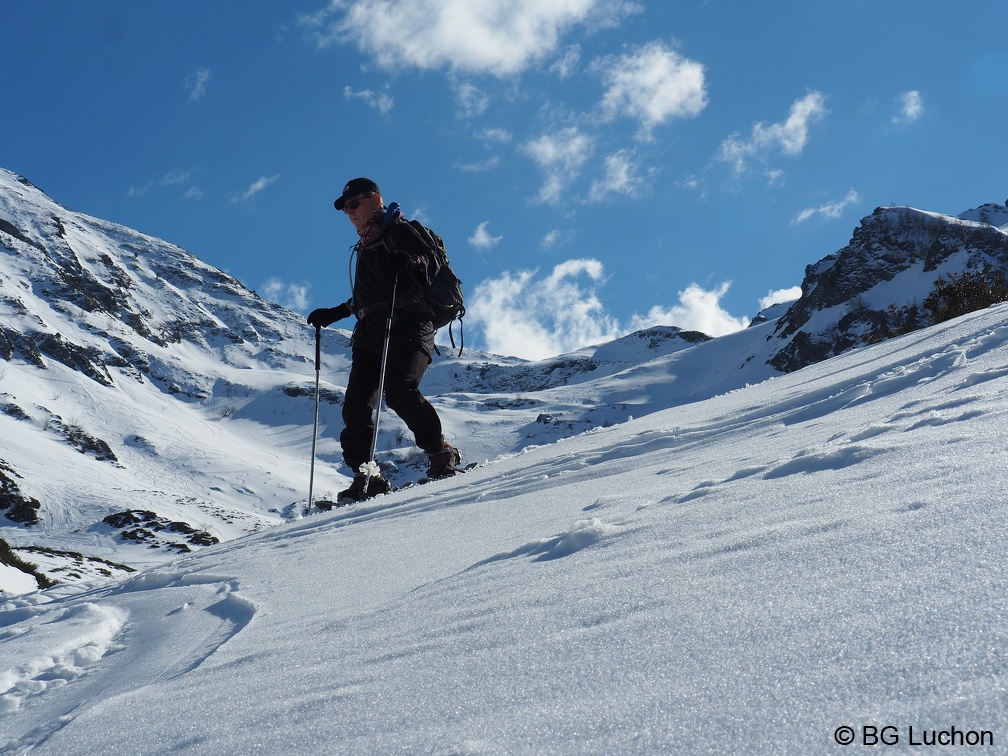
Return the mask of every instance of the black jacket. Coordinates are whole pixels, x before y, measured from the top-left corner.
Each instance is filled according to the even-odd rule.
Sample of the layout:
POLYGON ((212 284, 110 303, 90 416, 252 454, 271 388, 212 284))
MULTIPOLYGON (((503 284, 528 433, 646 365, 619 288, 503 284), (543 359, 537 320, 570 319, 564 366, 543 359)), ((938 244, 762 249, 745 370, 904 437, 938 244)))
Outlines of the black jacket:
POLYGON ((364 348, 383 344, 388 315, 388 306, 392 301, 393 284, 397 281, 395 295, 395 308, 390 334, 390 342, 410 342, 420 347, 430 356, 434 346, 434 331, 425 293, 430 281, 439 269, 439 261, 432 251, 420 238, 406 220, 398 217, 382 233, 378 239, 365 246, 357 245, 356 250, 357 257, 351 305, 359 319, 354 331, 353 344, 364 348), (394 250, 403 250, 415 261, 407 271, 397 273, 389 258, 394 250))

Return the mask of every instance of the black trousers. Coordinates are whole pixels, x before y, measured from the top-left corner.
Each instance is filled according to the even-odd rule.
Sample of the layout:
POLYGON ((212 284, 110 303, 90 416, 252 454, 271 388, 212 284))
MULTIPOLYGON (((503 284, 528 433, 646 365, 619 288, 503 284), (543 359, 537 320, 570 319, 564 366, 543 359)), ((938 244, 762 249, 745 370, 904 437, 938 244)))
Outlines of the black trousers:
MULTIPOLYGON (((442 449, 442 425, 436 410, 419 391, 418 386, 430 362, 430 357, 418 344, 408 341, 392 338, 389 344, 384 386, 386 405, 402 419, 413 434, 417 445, 425 451, 433 453, 442 449)), ((370 460, 370 449, 374 430, 373 411, 380 400, 378 394, 381 366, 382 344, 359 344, 355 341, 352 353, 352 363, 347 385, 342 413, 344 427, 340 437, 344 460, 354 474, 358 473, 359 466, 370 460)))

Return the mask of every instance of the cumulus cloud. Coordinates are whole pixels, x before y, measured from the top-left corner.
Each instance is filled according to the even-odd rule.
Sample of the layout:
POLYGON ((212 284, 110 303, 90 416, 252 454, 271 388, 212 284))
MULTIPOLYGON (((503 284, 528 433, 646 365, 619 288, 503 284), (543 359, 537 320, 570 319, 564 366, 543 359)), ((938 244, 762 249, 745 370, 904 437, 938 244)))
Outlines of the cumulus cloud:
POLYGON ((356 99, 360 100, 370 107, 377 110, 383 115, 387 116, 394 105, 394 99, 386 93, 376 93, 369 89, 359 91, 355 91, 349 86, 344 87, 344 98, 349 99, 356 99))
POLYGON ((762 122, 754 124, 749 139, 743 139, 737 133, 722 141, 719 152, 720 159, 733 165, 734 171, 738 174, 745 172, 749 159, 765 159, 768 154, 778 152, 791 156, 800 155, 809 141, 811 125, 826 116, 825 97, 819 92, 812 92, 793 103, 786 120, 768 125, 762 122))
POLYGON ((190 93, 189 100, 195 102, 205 97, 207 85, 212 76, 210 69, 199 69, 189 76, 186 83, 186 86, 190 93))
POLYGON ((715 337, 741 330, 748 326, 750 319, 745 317, 734 317, 722 308, 720 301, 730 288, 731 281, 721 284, 713 290, 706 290, 694 282, 678 293, 679 303, 667 309, 659 306, 652 307, 646 315, 633 315, 629 332, 657 325, 665 325, 676 326, 685 330, 696 330, 715 337))
POLYGON ((580 173, 585 163, 593 152, 593 140, 574 127, 566 127, 555 132, 541 135, 538 139, 522 144, 521 149, 532 158, 544 174, 544 182, 539 193, 539 200, 551 203, 559 202, 568 186, 580 173))
POLYGON ((600 343, 618 337, 621 333, 617 321, 606 314, 596 290, 603 277, 603 266, 599 261, 591 259, 574 259, 556 265, 546 277, 538 277, 538 271, 505 272, 500 278, 486 280, 477 286, 472 297, 472 307, 467 307, 466 323, 472 323, 482 331, 487 349, 497 354, 518 356, 527 359, 540 359, 575 350, 587 344, 600 343))
POLYGON ((304 312, 308 308, 310 285, 286 283, 277 277, 269 279, 263 287, 263 297, 270 301, 276 302, 293 311, 304 312))
POLYGON ((617 319, 607 314, 598 294, 599 287, 604 284, 604 266, 596 259, 572 259, 559 264, 543 277, 538 270, 506 272, 499 278, 484 281, 473 291, 472 306, 467 308, 467 321, 482 331, 487 349, 497 354, 517 356, 526 359, 541 359, 617 338, 631 332, 656 325, 674 325, 687 330, 698 330, 715 337, 746 328, 749 322, 748 318, 734 318, 721 307, 720 301, 731 284, 725 282, 711 292, 694 283, 678 293, 679 303, 670 308, 654 307, 645 315, 634 315, 628 325, 621 325, 617 319))
POLYGON ((487 229, 489 222, 485 221, 478 225, 473 234, 469 237, 468 241, 473 247, 483 250, 491 248, 495 246, 503 239, 503 235, 495 236, 491 236, 487 229))
POLYGON ((252 183, 247 189, 240 193, 232 196, 232 202, 248 201, 252 199, 270 185, 279 179, 279 173, 271 177, 261 177, 252 183))
POLYGON ((923 99, 920 92, 916 90, 913 90, 902 93, 897 99, 898 112, 892 119, 893 123, 898 124, 911 123, 919 119, 924 112, 923 99))
POLYGON ((588 202, 599 202, 612 195, 627 193, 638 189, 643 183, 638 173, 638 166, 633 160, 632 153, 628 150, 622 150, 606 157, 604 163, 604 174, 602 178, 593 182, 590 188, 588 198, 588 202))
POLYGON ((801 297, 801 286, 794 286, 785 289, 781 289, 770 291, 765 297, 761 298, 759 303, 761 311, 773 305, 796 301, 801 297))
POLYGON ((328 6, 316 13, 300 17, 301 26, 313 33, 320 46, 353 43, 377 66, 391 70, 407 65, 423 69, 450 69, 469 73, 507 76, 515 74, 555 53, 563 36, 576 26, 593 27, 613 24, 617 19, 641 9, 636 3, 607 0, 398 0, 331 0, 328 6))
POLYGON ((842 200, 825 203, 817 207, 808 208, 800 212, 792 221, 792 225, 797 225, 816 215, 826 218, 836 219, 841 217, 843 212, 848 206, 861 200, 859 193, 852 188, 842 200))
POLYGON ((699 63, 687 59, 658 41, 641 46, 626 55, 601 57, 592 63, 592 70, 600 74, 606 89, 601 104, 604 119, 611 120, 621 117, 630 117, 641 121, 640 139, 649 139, 654 128, 672 118, 694 117, 707 106, 707 97, 704 67, 699 63))

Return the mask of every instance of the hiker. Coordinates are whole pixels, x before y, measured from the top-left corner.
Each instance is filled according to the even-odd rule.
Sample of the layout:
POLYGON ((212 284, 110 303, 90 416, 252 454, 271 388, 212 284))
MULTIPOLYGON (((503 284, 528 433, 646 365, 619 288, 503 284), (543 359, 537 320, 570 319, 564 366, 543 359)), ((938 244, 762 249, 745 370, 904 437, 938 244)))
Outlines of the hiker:
POLYGON ((344 461, 354 473, 352 485, 338 495, 339 500, 361 500, 392 490, 390 485, 380 474, 369 477, 360 467, 369 461, 375 427, 372 413, 382 399, 378 395, 384 343, 388 326, 388 346, 384 384, 386 405, 402 419, 414 435, 416 443, 429 456, 428 479, 453 476, 462 459, 459 450, 445 442, 439 415, 417 388, 433 356, 434 328, 423 289, 438 271, 438 260, 403 218, 396 202, 385 208, 379 187, 373 180, 363 177, 350 180, 334 203, 335 209, 346 213, 361 239, 353 246, 357 259, 351 298, 336 307, 315 309, 307 317, 308 324, 322 328, 355 314, 357 321, 351 338, 352 360, 342 411, 344 426, 340 439, 344 461), (391 327, 388 323, 394 283, 396 292, 391 327))

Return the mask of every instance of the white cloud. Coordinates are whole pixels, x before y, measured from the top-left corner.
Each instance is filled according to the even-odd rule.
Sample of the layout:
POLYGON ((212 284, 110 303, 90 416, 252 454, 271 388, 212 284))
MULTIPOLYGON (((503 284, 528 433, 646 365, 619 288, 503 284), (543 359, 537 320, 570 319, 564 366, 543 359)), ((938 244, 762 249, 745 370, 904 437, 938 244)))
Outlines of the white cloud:
POLYGON ((189 101, 197 101, 203 98, 206 93, 206 87, 212 76, 210 69, 199 69, 189 76, 186 82, 186 86, 190 93, 189 101))
POLYGON ((599 261, 590 259, 567 260, 558 265, 544 278, 537 278, 538 271, 505 272, 500 278, 486 280, 477 286, 472 297, 472 307, 467 308, 467 324, 473 322, 482 332, 488 350, 496 354, 517 356, 527 359, 540 359, 575 350, 588 344, 599 343, 618 337, 621 333, 617 321, 606 314, 595 289, 603 277, 603 266, 599 261))
MULTIPOLYGON (((505 128, 496 127, 483 129, 473 134, 476 140, 482 141, 487 149, 491 149, 496 145, 508 144, 512 139, 512 134, 505 128)), ((495 169, 502 163, 501 158, 496 155, 485 159, 466 163, 457 161, 456 165, 461 171, 473 173, 483 172, 495 169)))
POLYGON ((328 6, 319 12, 301 17, 301 25, 314 34, 320 46, 350 43, 356 44, 368 61, 386 69, 400 69, 405 65, 425 69, 449 68, 454 70, 503 76, 513 75, 556 52, 562 36, 577 26, 593 27, 613 24, 618 18, 640 10, 635 3, 606 0, 396 0, 331 0, 328 6))
POLYGON ((859 202, 861 198, 857 191, 852 188, 842 200, 826 203, 814 208, 808 208, 800 212, 792 221, 793 226, 799 224, 807 220, 814 215, 818 215, 824 218, 840 218, 844 210, 851 204, 859 202))
POLYGON ((489 143, 494 143, 505 144, 510 142, 512 138, 511 132, 504 128, 499 127, 483 129, 474 135, 479 140, 489 143))
POLYGON ((279 174, 269 177, 263 176, 251 184, 244 192, 232 196, 232 202, 248 201, 264 190, 270 185, 279 179, 279 174))
MULTIPOLYGON (((132 198, 144 197, 154 186, 171 187, 179 186, 190 183, 193 179, 194 169, 187 170, 181 169, 173 169, 158 179, 152 179, 142 186, 131 186, 127 192, 128 196, 132 198)), ((183 194, 182 199, 201 199, 203 195, 201 190, 197 186, 192 186, 183 194)))
POLYGON ((782 184, 784 173, 781 169, 770 169, 765 172, 766 180, 766 186, 771 187, 782 184))
POLYGON ((573 232, 554 229, 544 235, 540 242, 540 247, 547 250, 568 242, 574 237, 573 232))
POLYGON ((568 47, 564 52, 550 67, 550 71, 557 74, 560 79, 566 79, 573 75, 576 71, 580 61, 580 46, 575 44, 568 47))
POLYGON ((733 317, 721 308, 720 301, 731 284, 727 282, 709 292, 694 283, 679 293, 679 304, 668 309, 655 306, 644 316, 634 315, 627 327, 606 313, 598 295, 598 289, 604 282, 604 266, 596 259, 571 259, 557 265, 543 278, 537 270, 505 272, 500 278, 484 280, 473 292, 472 306, 467 308, 467 321, 481 330, 488 350, 496 354, 517 356, 526 359, 543 359, 614 339, 631 332, 656 325, 674 325, 687 330, 698 330, 714 337, 743 329, 749 325, 749 319, 733 317))
POLYGON ((676 326, 685 330, 698 330, 710 336, 720 336, 746 328, 750 322, 749 318, 732 316, 720 306, 720 301, 730 288, 731 282, 725 282, 713 290, 706 290, 694 283, 678 293, 679 304, 666 309, 655 305, 645 316, 634 315, 631 321, 630 332, 657 325, 676 326))
POLYGON ((743 173, 747 167, 747 161, 753 158, 765 159, 766 155, 772 152, 778 152, 792 156, 798 155, 803 151, 809 140, 810 125, 823 118, 827 112, 824 96, 818 92, 811 92, 803 98, 795 101, 792 105, 788 117, 785 121, 768 125, 761 122, 754 124, 749 139, 743 140, 736 134, 729 137, 722 142, 719 152, 719 159, 732 164, 737 174, 743 173))
POLYGON ((497 236, 491 236, 487 230, 488 222, 484 221, 478 225, 474 232, 468 239, 469 243, 476 248, 483 250, 491 248, 495 246, 503 239, 503 235, 497 236))
POLYGON ((355 91, 349 86, 344 87, 344 98, 349 99, 359 99, 370 107, 377 110, 383 115, 387 116, 394 104, 394 99, 386 93, 376 93, 368 89, 359 91, 355 91))
POLYGON ((294 284, 286 283, 276 277, 268 279, 263 288, 263 297, 270 301, 276 302, 289 309, 298 312, 303 312, 308 309, 310 285, 306 284, 294 284))
POLYGON ((593 182, 589 190, 588 201, 593 202, 601 201, 612 195, 631 192, 641 187, 642 181, 637 174, 638 167, 633 161, 629 150, 622 150, 605 158, 605 170, 603 178, 593 182))
POLYGON ((530 156, 543 172, 545 179, 538 196, 543 202, 556 203, 560 201, 565 190, 571 181, 579 175, 584 164, 593 153, 593 143, 590 137, 580 132, 574 127, 568 127, 550 134, 545 134, 537 139, 522 145, 521 149, 530 156))
POLYGON ((689 174, 680 179, 676 182, 676 186, 682 189, 695 193, 700 200, 705 200, 707 196, 707 189, 706 182, 702 177, 695 174, 689 174))
POLYGON ((767 296, 760 299, 760 310, 763 310, 773 305, 796 301, 801 297, 801 286, 794 286, 785 289, 781 289, 768 292, 767 296))
POLYGON ((486 93, 471 83, 462 83, 455 86, 455 98, 457 106, 457 117, 462 118, 471 118, 483 114, 489 106, 490 98, 486 93))
POLYGON ((603 83, 607 88, 601 103, 603 115, 608 121, 626 116, 638 119, 641 123, 640 138, 649 139, 653 128, 675 117, 681 118, 697 116, 706 106, 707 102, 704 68, 700 63, 687 59, 656 41, 640 47, 629 54, 601 58, 593 62, 592 70, 600 73, 603 83))
POLYGON ((464 172, 473 173, 479 173, 489 171, 499 167, 501 160, 499 156, 494 156, 485 160, 468 163, 456 163, 457 167, 464 172))
POLYGON ((894 124, 911 123, 919 119, 924 112, 923 99, 919 91, 915 90, 911 90, 903 93, 897 98, 898 109, 898 113, 892 120, 894 124))
POLYGON ((148 182, 147 184, 140 186, 131 185, 127 192, 127 197, 133 198, 142 197, 146 195, 154 182, 148 182))
POLYGON ((176 186, 190 182, 192 177, 193 171, 180 169, 174 169, 162 177, 159 183, 164 186, 176 186))

